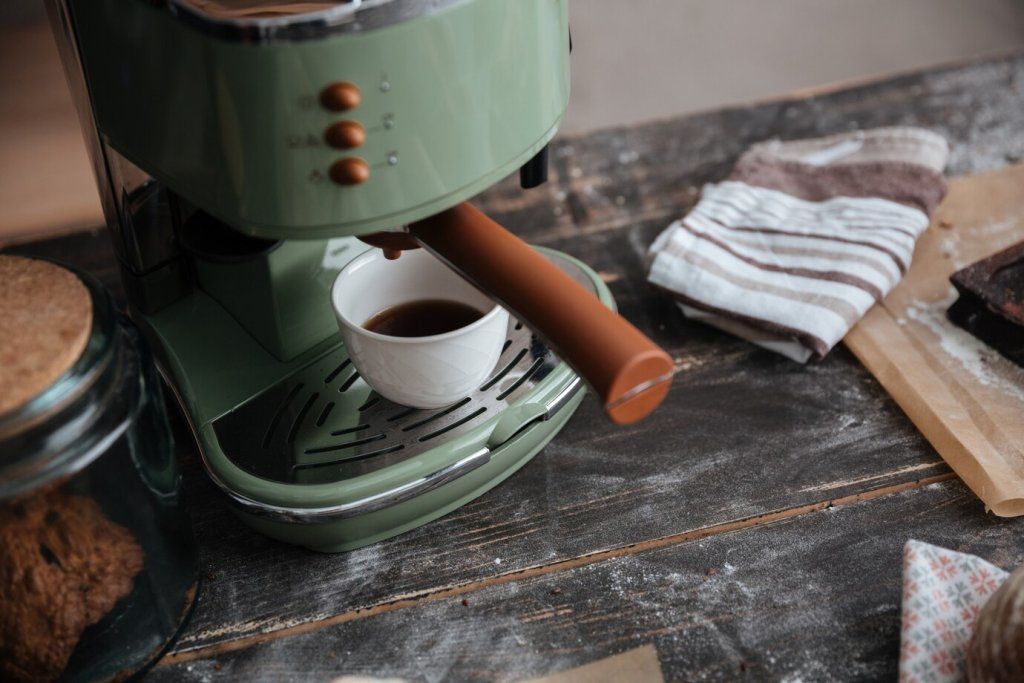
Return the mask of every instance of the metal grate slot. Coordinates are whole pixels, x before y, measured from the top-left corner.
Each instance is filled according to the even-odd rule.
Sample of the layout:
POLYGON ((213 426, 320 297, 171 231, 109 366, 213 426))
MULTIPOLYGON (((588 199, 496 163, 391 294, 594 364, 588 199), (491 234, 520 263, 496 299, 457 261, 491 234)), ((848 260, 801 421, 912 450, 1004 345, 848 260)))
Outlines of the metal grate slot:
POLYGON ((309 455, 343 450, 356 447, 386 438, 386 434, 376 434, 376 435, 339 444, 315 448, 307 449, 304 452, 309 455))
POLYGON ((529 348, 523 348, 517 353, 513 359, 509 362, 496 374, 489 379, 485 384, 481 386, 480 391, 486 391, 491 388, 514 368, 523 358, 528 352, 529 348))
POLYGON ((351 360, 347 358, 326 376, 324 380, 324 384, 329 384, 347 367, 351 364, 351 360))
POLYGON ((410 431, 437 420, 445 416, 450 414, 470 402, 471 398, 467 397, 458 402, 436 413, 416 422, 414 422, 402 427, 402 431, 410 431))
POLYGON ((442 435, 458 427, 483 414, 487 410, 486 407, 481 407, 463 418, 440 429, 423 436, 418 439, 421 443, 442 435))
POLYGON ((531 366, 507 388, 497 395, 498 400, 503 400, 517 389, 525 382, 540 368, 543 363, 543 358, 537 358, 531 366))
POLYGON ((361 424, 350 428, 342 429, 330 432, 330 436, 339 436, 353 433, 367 429, 371 425, 365 424, 361 424))
POLYGON ((339 393, 343 393, 347 391, 359 378, 358 372, 354 371, 345 381, 339 388, 339 393))
POLYGON ((264 437, 262 445, 264 449, 268 448, 273 438, 273 436, 282 418, 292 401, 302 388, 304 386, 300 383, 294 386, 273 416, 264 437))
POLYGON ((323 426, 329 416, 335 405, 335 402, 328 402, 324 407, 319 416, 316 422, 316 426, 319 427, 323 426))
POLYGON ((358 408, 358 412, 363 412, 375 405, 382 399, 377 393, 371 393, 370 397, 358 408))
POLYGON ((317 463, 307 463, 295 465, 292 470, 305 471, 333 466, 342 465, 347 465, 357 461, 364 460, 396 452, 403 449, 405 445, 398 445, 375 450, 346 458, 317 463))
POLYGON ((290 444, 294 442, 301 425, 313 404, 314 404, 319 396, 319 393, 313 393, 307 400, 299 412, 288 433, 287 442, 290 444))

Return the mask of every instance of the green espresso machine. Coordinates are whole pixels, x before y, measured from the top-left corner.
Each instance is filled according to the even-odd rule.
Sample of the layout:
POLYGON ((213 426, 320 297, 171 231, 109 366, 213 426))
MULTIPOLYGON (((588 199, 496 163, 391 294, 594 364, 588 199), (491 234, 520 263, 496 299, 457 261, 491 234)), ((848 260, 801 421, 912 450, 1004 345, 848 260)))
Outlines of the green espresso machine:
MULTIPOLYGON (((210 477, 245 523, 274 538, 326 552, 349 550, 403 532, 443 515, 495 486, 534 456, 564 425, 584 397, 585 381, 545 343, 544 326, 513 312, 507 342, 494 375, 474 393, 444 410, 413 410, 378 397, 351 367, 330 305, 329 289, 338 270, 366 246, 353 236, 396 230, 454 207, 518 169, 525 188, 545 179, 546 147, 563 117, 569 93, 569 33, 566 0, 347 0, 301 15, 224 17, 184 0, 46 0, 91 157, 132 315, 145 331, 191 427, 210 477)), ((611 295, 591 269, 565 254, 540 250, 553 264, 611 309, 611 295)), ((626 388, 624 400, 662 393, 668 384, 659 376, 626 388)))

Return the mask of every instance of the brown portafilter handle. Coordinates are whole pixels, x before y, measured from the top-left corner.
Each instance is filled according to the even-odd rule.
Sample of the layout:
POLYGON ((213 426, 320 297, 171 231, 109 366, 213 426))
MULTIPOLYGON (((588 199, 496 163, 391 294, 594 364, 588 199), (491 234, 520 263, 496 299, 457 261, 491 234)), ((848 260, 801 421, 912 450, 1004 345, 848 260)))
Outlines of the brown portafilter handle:
POLYGON ((408 226, 409 233, 421 244, 476 286, 497 300, 549 343, 556 351, 596 392, 611 420, 622 425, 642 419, 656 408, 667 394, 673 374, 673 360, 657 345, 542 255, 468 203, 462 204, 408 226))

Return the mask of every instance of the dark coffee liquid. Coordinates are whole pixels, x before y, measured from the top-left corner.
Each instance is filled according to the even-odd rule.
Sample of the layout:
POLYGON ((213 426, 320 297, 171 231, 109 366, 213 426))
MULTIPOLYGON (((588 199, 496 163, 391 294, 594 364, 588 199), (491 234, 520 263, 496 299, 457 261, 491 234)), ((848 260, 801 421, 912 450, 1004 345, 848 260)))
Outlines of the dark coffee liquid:
POLYGON ((484 314, 477 309, 464 303, 447 300, 422 300, 407 303, 388 308, 374 315, 362 325, 366 329, 380 334, 401 337, 420 337, 446 333, 466 326, 480 319, 484 314))

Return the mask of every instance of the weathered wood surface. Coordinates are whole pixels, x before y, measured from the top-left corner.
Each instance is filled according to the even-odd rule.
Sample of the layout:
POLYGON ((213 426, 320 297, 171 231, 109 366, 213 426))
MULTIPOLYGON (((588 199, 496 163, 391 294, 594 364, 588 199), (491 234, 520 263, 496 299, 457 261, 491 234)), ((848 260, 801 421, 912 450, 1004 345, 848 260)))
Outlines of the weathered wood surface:
MULTIPOLYGON (((342 556, 322 556, 264 539, 229 516, 215 490, 196 467, 190 468, 189 487, 206 565, 215 578, 206 582, 195 613, 177 648, 184 651, 273 631, 392 601, 399 596, 414 596, 616 548, 841 497, 861 491, 946 475, 948 469, 876 383, 843 349, 823 364, 803 367, 706 328, 685 322, 670 305, 644 288, 639 255, 628 245, 649 242, 660 224, 644 224, 554 246, 570 250, 606 274, 623 314, 663 344, 687 369, 679 374, 665 405, 644 423, 623 428, 610 425, 589 398, 560 436, 526 468, 496 490, 456 512, 415 532, 342 556)), ((186 430, 178 429, 180 442, 187 442, 186 430)))
POLYGON ((150 675, 157 681, 201 680, 217 672, 247 681, 327 680, 341 672, 422 680, 510 680, 557 671, 651 642, 655 643, 666 679, 727 680, 895 680, 899 638, 901 549, 910 537, 981 555, 1008 569, 1024 562, 1023 519, 1008 523, 978 514, 975 497, 958 481, 950 481, 871 500, 841 505, 742 530, 636 552, 463 593, 448 593, 399 609, 384 610, 285 638, 271 639, 199 661, 181 661, 159 667, 150 675))
POLYGON ((924 72, 817 95, 762 103, 562 138, 553 143, 553 183, 524 194, 513 181, 503 183, 485 194, 490 213, 538 244, 561 237, 632 225, 642 220, 676 217, 695 201, 701 185, 726 176, 737 156, 752 143, 771 138, 792 139, 886 125, 922 125, 945 135, 953 148, 948 173, 960 176, 1024 160, 1024 56, 1016 56, 924 72), (547 194, 543 202, 535 194, 547 194))
MULTIPOLYGON (((679 677, 690 671, 731 678, 740 658, 753 670, 780 677, 799 662, 811 678, 819 665, 844 678, 889 673, 895 665, 892 614, 898 589, 898 546, 907 536, 949 530, 948 545, 958 545, 960 529, 985 529, 1009 548, 1006 562, 1020 558, 1020 524, 987 519, 978 501, 949 484, 913 494, 897 492, 952 475, 871 377, 841 348, 819 365, 802 367, 682 319, 670 303, 648 291, 642 279, 642 252, 658 230, 695 200, 698 185, 721 177, 748 143, 773 136, 790 138, 860 126, 906 123, 926 124, 946 133, 954 147, 954 173, 992 168, 1024 156, 1024 99, 1016 85, 1024 76, 1024 58, 1014 58, 897 79, 797 101, 774 102, 559 140, 553 148, 552 183, 524 194, 510 179, 480 197, 481 206, 530 240, 554 246, 586 260, 606 277, 624 315, 668 349, 684 369, 662 409, 644 424, 619 430, 605 423, 589 399, 557 440, 518 474, 484 497, 427 527, 363 550, 339 556, 317 555, 263 539, 230 517, 195 463, 181 429, 187 484, 208 578, 175 654, 154 671, 155 678, 206 674, 231 651, 228 670, 244 678, 261 669, 269 677, 348 671, 417 676, 461 675, 483 677, 555 670, 654 639, 668 673, 679 677), (744 572, 748 592, 785 603, 826 600, 831 585, 846 586, 859 596, 887 596, 874 629, 850 619, 788 619, 758 641, 767 621, 755 599, 726 593, 708 603, 692 578, 704 548, 691 539, 708 535, 716 557, 744 572), (530 587, 579 581, 572 613, 600 614, 589 621, 542 618, 523 622, 521 600, 545 601, 530 587), (691 588, 667 591, 669 597, 615 598, 609 582, 645 582, 639 551, 691 588), (848 546, 874 549, 880 565, 847 573, 824 552, 848 546), (813 509, 865 496, 881 496, 858 505, 848 524, 811 523, 813 509), (759 557, 781 551, 812 580, 804 585, 766 571, 759 557), (446 620, 466 614, 441 605, 452 592, 489 608, 468 623, 446 620), (672 635, 693 613, 709 614, 692 642, 672 635), (513 649, 520 627, 529 629, 528 647, 513 649), (594 634, 592 623, 609 622, 607 639, 594 634), (767 522, 801 515, 800 521, 761 527, 767 522), (796 657, 806 638, 821 645, 796 657)), ((117 275, 103 236, 82 235, 20 248, 81 264, 113 285, 117 275)))

